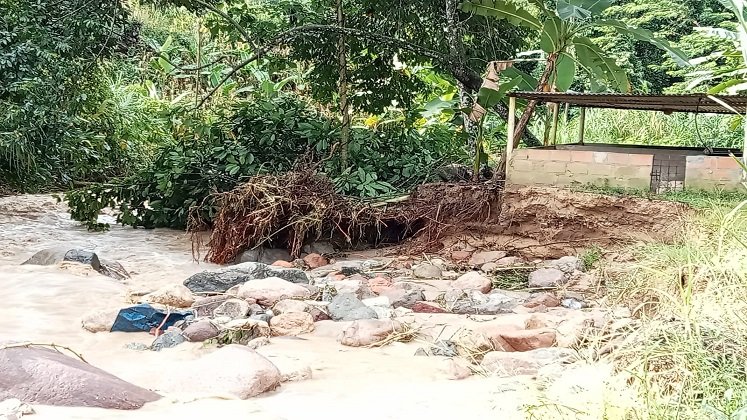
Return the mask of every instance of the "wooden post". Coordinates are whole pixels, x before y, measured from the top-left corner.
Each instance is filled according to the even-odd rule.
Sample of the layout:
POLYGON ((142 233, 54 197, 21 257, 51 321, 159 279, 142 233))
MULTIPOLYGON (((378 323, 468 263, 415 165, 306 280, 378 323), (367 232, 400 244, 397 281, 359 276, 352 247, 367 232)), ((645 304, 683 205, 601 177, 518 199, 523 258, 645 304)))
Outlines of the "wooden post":
POLYGON ((551 140, 550 144, 554 146, 557 144, 557 136, 559 120, 559 103, 553 103, 553 109, 552 126, 550 135, 551 140))
POLYGON ((508 171, 511 163, 511 159, 514 147, 516 119, 516 98, 513 96, 509 96, 509 106, 508 117, 506 157, 505 174, 505 178, 507 184, 508 181, 508 171))
POLYGON ((585 144, 584 143, 585 126, 586 120, 586 108, 581 108, 580 111, 579 125, 578 138, 578 143, 581 145, 585 144))

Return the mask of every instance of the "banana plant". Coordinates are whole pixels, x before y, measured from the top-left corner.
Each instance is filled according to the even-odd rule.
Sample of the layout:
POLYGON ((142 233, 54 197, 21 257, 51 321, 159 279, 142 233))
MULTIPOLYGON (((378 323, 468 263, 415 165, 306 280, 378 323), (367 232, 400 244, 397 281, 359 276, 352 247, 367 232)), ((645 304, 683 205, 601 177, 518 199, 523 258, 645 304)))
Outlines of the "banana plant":
MULTIPOLYGON (((688 87, 693 88, 709 82, 720 82, 708 90, 709 94, 714 95, 722 93, 736 94, 747 90, 747 0, 720 0, 724 7, 734 15, 737 27, 734 31, 721 28, 703 27, 697 28, 703 35, 724 39, 731 42, 731 47, 723 51, 716 51, 708 56, 693 60, 696 64, 725 58, 728 65, 717 66, 713 69, 696 72, 692 75, 696 76, 688 87)), ((742 116, 743 142, 743 155, 741 163, 743 168, 743 180, 747 182, 747 115, 743 115, 737 110, 717 98, 711 97, 717 102, 737 115, 742 116)))
MULTIPOLYGON (((614 0, 555 0, 554 7, 548 7, 545 0, 528 0, 529 7, 510 0, 468 0, 462 3, 461 8, 464 12, 504 20, 514 25, 534 30, 539 36, 541 48, 546 55, 545 68, 536 86, 537 91, 567 91, 571 86, 577 72, 582 71, 590 77, 592 91, 612 90, 629 93, 631 87, 627 74, 621 67, 587 36, 592 31, 602 27, 609 28, 640 41, 648 42, 669 53, 678 64, 688 67, 689 61, 685 53, 674 47, 666 39, 657 38, 651 31, 631 26, 623 22, 604 18, 604 13, 612 4, 614 0)), ((514 138, 517 145, 537 106, 536 101, 529 101, 521 118, 517 124, 514 138)))

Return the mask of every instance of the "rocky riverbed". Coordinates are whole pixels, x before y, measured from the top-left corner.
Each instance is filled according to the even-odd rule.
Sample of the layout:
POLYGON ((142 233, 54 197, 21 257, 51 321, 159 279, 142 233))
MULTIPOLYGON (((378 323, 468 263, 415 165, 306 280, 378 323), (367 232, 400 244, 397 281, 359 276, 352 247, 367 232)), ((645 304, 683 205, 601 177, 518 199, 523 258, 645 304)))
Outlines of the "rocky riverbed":
POLYGON ((247 251, 236 265, 222 267, 193 261, 190 237, 182 232, 114 227, 107 233, 90 233, 70 220, 63 205, 46 196, 0 197, 0 280, 4 293, 4 309, 0 315, 0 370, 16 369, 0 381, 0 400, 15 398, 0 405, 18 417, 32 409, 31 418, 161 418, 165 416, 250 416, 263 419, 349 418, 370 419, 491 417, 510 418, 597 418, 627 404, 628 392, 606 364, 593 361, 595 340, 631 323, 627 309, 602 306, 593 296, 599 281, 575 255, 553 260, 525 260, 496 249, 476 249, 467 243, 444 255, 388 255, 384 252, 338 255, 325 243, 312 244, 304 258, 293 262, 282 250, 247 251), (56 344, 64 356, 40 344, 56 344), (69 389, 70 398, 58 398, 69 389))

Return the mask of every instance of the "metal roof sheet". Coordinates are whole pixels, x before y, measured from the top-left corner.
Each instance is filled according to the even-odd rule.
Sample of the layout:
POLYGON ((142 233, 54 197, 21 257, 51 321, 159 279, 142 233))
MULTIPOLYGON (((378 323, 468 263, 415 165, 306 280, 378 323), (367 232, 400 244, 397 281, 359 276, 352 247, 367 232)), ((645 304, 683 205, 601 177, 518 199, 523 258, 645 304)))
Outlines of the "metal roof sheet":
POLYGON ((658 111, 669 113, 674 112, 708 113, 725 114, 734 114, 734 109, 742 115, 747 114, 747 96, 695 94, 677 95, 643 95, 631 94, 585 93, 543 92, 525 92, 511 92, 507 94, 519 99, 534 100, 541 102, 564 103, 581 107, 658 111))

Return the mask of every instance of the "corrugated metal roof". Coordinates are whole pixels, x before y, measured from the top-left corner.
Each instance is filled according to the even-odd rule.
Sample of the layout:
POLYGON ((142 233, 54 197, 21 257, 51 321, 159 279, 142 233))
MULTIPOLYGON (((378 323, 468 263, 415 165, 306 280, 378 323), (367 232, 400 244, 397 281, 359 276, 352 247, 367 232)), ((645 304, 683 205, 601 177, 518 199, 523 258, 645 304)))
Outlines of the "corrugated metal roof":
POLYGON ((602 108, 674 112, 734 114, 734 111, 719 103, 720 100, 744 116, 747 112, 747 96, 694 94, 680 95, 647 95, 625 94, 593 93, 530 92, 511 92, 507 95, 522 99, 543 102, 561 103, 590 108, 602 108))

